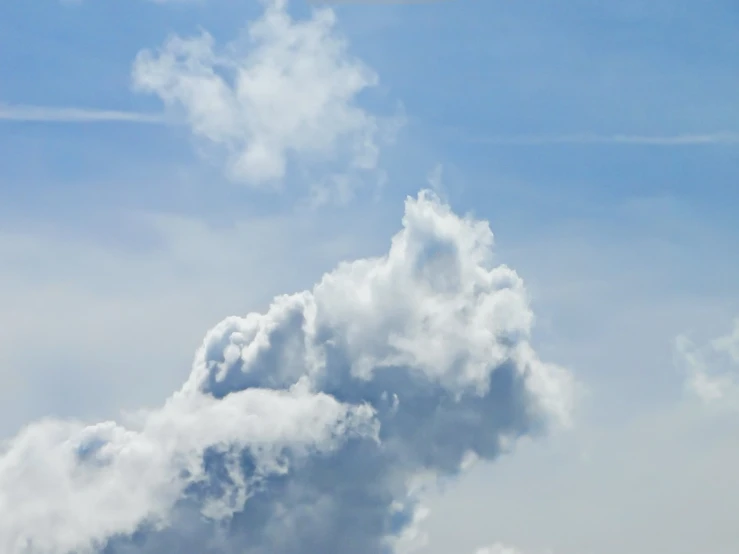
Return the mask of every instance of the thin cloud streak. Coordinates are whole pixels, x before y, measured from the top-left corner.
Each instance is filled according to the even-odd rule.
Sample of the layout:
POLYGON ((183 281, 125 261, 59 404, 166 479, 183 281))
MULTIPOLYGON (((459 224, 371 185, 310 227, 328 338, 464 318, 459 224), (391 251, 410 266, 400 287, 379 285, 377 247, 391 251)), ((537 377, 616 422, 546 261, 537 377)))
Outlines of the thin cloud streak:
POLYGON ((601 144, 626 145, 667 146, 722 145, 739 145, 739 132, 716 132, 715 133, 693 134, 689 133, 670 135, 643 135, 621 134, 606 135, 585 133, 581 134, 553 135, 494 136, 483 137, 479 136, 465 136, 463 140, 480 144, 532 146, 541 145, 572 144, 577 145, 601 144))
MULTIPOLYGON (((476 136, 453 131, 451 135, 472 143, 498 145, 529 146, 566 144, 577 145, 601 144, 626 145, 665 146, 728 145, 739 145, 739 132, 687 133, 670 135, 602 134, 587 133, 555 135, 516 135, 476 136)), ((117 122, 147 124, 170 124, 175 123, 163 113, 150 113, 70 107, 52 107, 25 105, 0 105, 0 121, 23 122, 72 123, 113 123, 117 122)))
POLYGON ((170 122, 163 114, 108 110, 68 107, 51 107, 20 105, 0 105, 0 121, 63 123, 105 123, 116 122, 154 124, 164 124, 170 122))

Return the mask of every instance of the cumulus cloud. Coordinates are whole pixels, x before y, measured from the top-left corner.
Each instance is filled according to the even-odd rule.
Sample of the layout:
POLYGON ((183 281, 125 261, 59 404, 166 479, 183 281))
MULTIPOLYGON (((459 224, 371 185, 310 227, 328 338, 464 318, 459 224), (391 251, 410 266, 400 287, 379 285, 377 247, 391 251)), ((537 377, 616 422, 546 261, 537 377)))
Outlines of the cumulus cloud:
POLYGON ((244 37, 221 49, 217 48, 213 37, 206 33, 188 39, 173 35, 158 51, 144 50, 138 54, 133 67, 133 80, 136 90, 158 95, 168 108, 186 119, 194 135, 225 154, 226 171, 230 177, 256 187, 268 188, 278 186, 287 174, 291 163, 302 171, 319 166, 331 168, 333 178, 317 180, 316 187, 344 188, 359 175, 374 171, 378 167, 379 144, 383 136, 383 121, 358 105, 357 95, 378 83, 376 72, 350 55, 346 42, 336 29, 336 17, 330 9, 314 10, 310 18, 300 21, 293 20, 288 12, 286 0, 264 0, 265 10, 263 16, 250 24, 244 37))
POLYGON ((739 318, 734 321, 733 330, 726 335, 715 339, 701 347, 697 347, 685 334, 676 338, 676 349, 679 361, 686 372, 686 387, 700 399, 704 402, 728 407, 739 408, 739 318))
POLYGON ((486 222, 457 216, 431 192, 407 200, 402 230, 395 235, 387 255, 340 264, 309 291, 277 297, 266 312, 226 318, 207 333, 186 382, 159 409, 128 415, 122 421, 92 425, 51 419, 33 423, 2 447, 0 461, 0 549, 10 554, 158 554, 162 552, 265 554, 323 553, 378 554, 411 550, 422 538, 414 526, 424 517, 419 483, 460 473, 471 456, 492 461, 524 435, 536 435, 568 420, 574 383, 568 370, 539 359, 529 342, 533 318, 522 279, 510 268, 492 263, 493 236, 486 222))

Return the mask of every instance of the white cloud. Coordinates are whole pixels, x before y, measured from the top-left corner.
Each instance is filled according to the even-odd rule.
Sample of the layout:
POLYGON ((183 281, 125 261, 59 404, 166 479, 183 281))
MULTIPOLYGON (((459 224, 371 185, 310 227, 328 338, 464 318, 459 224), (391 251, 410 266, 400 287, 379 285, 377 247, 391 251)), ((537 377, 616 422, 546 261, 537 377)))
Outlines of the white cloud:
POLYGON ((427 177, 427 181, 430 188, 438 195, 443 198, 446 196, 443 176, 443 169, 444 169, 442 164, 436 164, 428 174, 427 177))
POLYGON ((725 407, 739 408, 739 319, 737 319, 731 332, 727 335, 713 340, 709 343, 699 348, 687 337, 683 335, 676 337, 676 347, 679 361, 687 373, 686 382, 688 389, 704 402, 725 407))
POLYGON ((115 422, 92 425, 49 419, 33 423, 5 445, 0 460, 0 549, 11 554, 59 554, 96 552, 107 546, 109 553, 200 552, 219 545, 225 551, 285 554, 307 548, 329 554, 376 552, 385 543, 410 546, 419 540, 412 527, 424 516, 412 481, 425 473, 454 476, 471 453, 489 461, 508 449, 509 442, 568 419, 573 383, 568 371, 540 361, 528 343, 532 317, 522 280, 509 267, 491 265, 492 235, 486 223, 456 216, 428 192, 407 201, 403 226, 385 256, 341 264, 309 291, 276 298, 266 313, 227 318, 207 334, 186 384, 161 407, 115 422), (226 529, 217 523, 225 518, 231 522, 226 529))
POLYGON ((358 94, 379 82, 376 73, 349 53, 346 42, 335 28, 336 18, 330 9, 315 10, 309 19, 296 21, 288 14, 286 1, 268 0, 262 17, 249 25, 247 35, 219 50, 212 36, 206 33, 192 38, 172 37, 157 51, 144 50, 138 54, 132 71, 136 90, 157 94, 166 105, 186 119, 194 135, 225 155, 227 172, 230 177, 256 187, 277 187, 287 175, 291 162, 301 171, 321 166, 337 175, 328 181, 337 180, 344 186, 349 175, 362 174, 377 169, 382 121, 360 107, 357 101, 358 94))

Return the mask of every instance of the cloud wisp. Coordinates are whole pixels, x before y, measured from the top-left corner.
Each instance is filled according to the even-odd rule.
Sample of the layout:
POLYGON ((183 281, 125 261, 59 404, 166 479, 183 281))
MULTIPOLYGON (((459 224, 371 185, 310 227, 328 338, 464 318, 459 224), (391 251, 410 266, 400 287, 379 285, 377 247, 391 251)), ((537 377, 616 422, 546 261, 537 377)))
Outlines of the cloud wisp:
POLYGON ((423 515, 417 483, 422 476, 451 477, 461 472, 470 456, 491 461, 508 450, 520 436, 535 436, 569 419, 574 382, 569 370, 540 360, 528 341, 533 319, 523 282, 511 268, 492 264, 493 237, 486 222, 458 216, 429 191, 407 200, 403 224, 384 256, 342 263, 309 291, 277 297, 266 312, 227 318, 207 333, 186 383, 159 408, 95 425, 49 419, 32 423, 1 447, 0 463, 0 550, 12 554, 158 554, 162 552, 266 554, 324 553, 384 554, 411 547, 420 537, 413 528, 423 515))
MULTIPOLYGON (((670 135, 602 134, 593 133, 529 135, 505 135, 476 137, 464 134, 464 140, 475 143, 498 145, 516 145, 527 146, 564 144, 585 145, 593 144, 663 146, 739 145, 739 132, 686 133, 670 135)), ((150 113, 114 110, 107 110, 83 107, 61 107, 0 104, 0 121, 67 123, 97 123, 115 122, 174 125, 182 122, 164 113, 150 113)), ((204 40, 212 45, 212 38, 208 35, 190 41, 204 40)), ((168 45, 174 49, 174 42, 170 41, 168 45)))
POLYGON ((149 113, 72 107, 50 107, 23 105, 14 105, 0 104, 0 121, 31 122, 60 123, 112 123, 117 122, 147 124, 164 124, 169 122, 164 114, 149 113))
POLYGON ((698 347, 685 335, 678 336, 675 345, 678 361, 686 373, 686 387, 702 401, 708 404, 733 409, 739 409, 739 318, 734 321, 733 329, 727 335, 714 339, 702 347, 698 347))

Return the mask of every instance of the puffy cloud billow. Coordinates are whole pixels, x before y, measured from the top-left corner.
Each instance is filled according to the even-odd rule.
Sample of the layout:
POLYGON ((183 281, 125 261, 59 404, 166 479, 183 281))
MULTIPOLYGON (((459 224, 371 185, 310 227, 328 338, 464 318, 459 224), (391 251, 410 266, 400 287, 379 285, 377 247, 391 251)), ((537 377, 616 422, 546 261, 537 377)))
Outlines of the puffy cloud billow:
POLYGON ((124 423, 108 422, 92 425, 52 419, 33 423, 2 447, 0 466, 0 551, 10 554, 157 554, 175 552, 186 554, 381 554, 399 551, 422 513, 414 483, 420 476, 454 477, 471 457, 492 461, 523 436, 540 434, 568 419, 574 383, 568 370, 539 360, 529 341, 533 318, 522 279, 511 269, 492 260, 493 236, 486 222, 457 216, 430 191, 407 200, 402 229, 394 236, 387 255, 340 264, 309 291, 276 297, 267 312, 227 318, 207 333, 187 381, 159 409, 127 416, 124 423))
POLYGON ((378 83, 377 74, 360 60, 351 55, 346 41, 336 28, 336 16, 331 9, 314 10, 309 18, 297 21, 289 15, 286 0, 262 0, 265 11, 260 18, 250 23, 244 36, 223 48, 217 48, 213 37, 206 33, 193 37, 172 36, 159 50, 141 50, 133 66, 133 82, 136 90, 157 95, 167 107, 185 121, 192 133, 225 159, 226 172, 233 179, 254 187, 271 188, 280 186, 291 162, 303 169, 321 167, 321 174, 334 171, 337 182, 353 181, 349 176, 371 174, 378 167, 379 147, 384 135, 391 136, 400 120, 379 118, 360 106, 358 96, 378 83))

